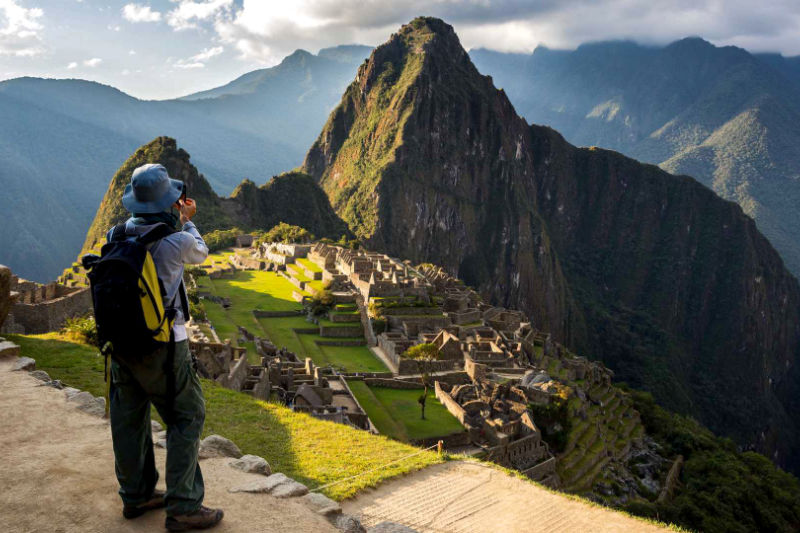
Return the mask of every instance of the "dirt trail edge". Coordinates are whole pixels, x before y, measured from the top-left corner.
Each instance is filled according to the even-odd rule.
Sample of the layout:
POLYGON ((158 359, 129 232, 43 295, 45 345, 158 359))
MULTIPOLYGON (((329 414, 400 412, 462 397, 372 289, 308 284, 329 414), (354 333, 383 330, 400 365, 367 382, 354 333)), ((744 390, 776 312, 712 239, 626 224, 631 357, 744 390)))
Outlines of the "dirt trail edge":
POLYGON ((566 498, 487 466, 463 461, 456 461, 433 466, 401 478, 384 483, 376 489, 363 493, 353 500, 343 503, 344 512, 359 517, 364 525, 368 527, 385 520, 401 523, 416 529, 421 533, 485 533, 492 532, 515 533, 546 532, 665 532, 663 528, 640 521, 617 512, 566 498))
MULTIPOLYGON (((164 531, 165 513, 161 509, 131 521, 123 519, 114 471, 114 464, 109 425, 104 421, 79 411, 67 403, 63 392, 46 386, 25 372, 10 372, 13 360, 0 360, 0 514, 1 530, 5 532, 123 532, 164 531)), ((320 533, 337 531, 324 519, 297 501, 276 498, 263 494, 228 493, 228 489, 258 476, 238 471, 226 465, 231 459, 208 459, 201 462, 206 483, 206 504, 225 509, 225 519, 215 532, 279 532, 320 533)), ((159 485, 163 489, 165 450, 156 447, 156 458, 161 478, 159 485)))

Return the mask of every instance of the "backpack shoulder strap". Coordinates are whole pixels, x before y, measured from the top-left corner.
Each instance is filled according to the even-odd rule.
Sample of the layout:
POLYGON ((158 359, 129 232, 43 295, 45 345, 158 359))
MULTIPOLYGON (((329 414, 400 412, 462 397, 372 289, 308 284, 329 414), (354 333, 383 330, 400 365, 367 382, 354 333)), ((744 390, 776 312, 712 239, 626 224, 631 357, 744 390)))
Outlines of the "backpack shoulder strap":
POLYGON ((136 241, 143 245, 148 245, 164 238, 176 232, 177 231, 171 228, 166 224, 159 223, 145 233, 139 236, 136 241))
POLYGON ((120 241, 126 239, 127 235, 126 234, 126 223, 122 223, 117 225, 112 229, 111 233, 111 237, 108 241, 120 241))

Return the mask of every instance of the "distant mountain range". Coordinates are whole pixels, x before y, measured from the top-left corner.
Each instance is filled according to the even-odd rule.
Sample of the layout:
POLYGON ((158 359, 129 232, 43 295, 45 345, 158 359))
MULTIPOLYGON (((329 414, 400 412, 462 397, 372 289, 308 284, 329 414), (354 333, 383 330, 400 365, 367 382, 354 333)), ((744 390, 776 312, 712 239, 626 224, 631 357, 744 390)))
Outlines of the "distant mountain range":
POLYGON ((88 81, 21 78, 0 82, 0 188, 0 213, 4 213, 0 230, 0 261, 24 277, 37 280, 51 280, 75 258, 109 182, 109 177, 140 146, 163 134, 180 138, 217 192, 228 195, 245 177, 262 184, 274 175, 296 167, 359 65, 369 55, 370 47, 343 46, 321 50, 317 56, 299 49, 275 67, 254 71, 222 87, 171 101, 141 101, 113 88, 88 81))
MULTIPOLYGON (((0 185, 7 194, 0 195, 0 207, 8 222, 0 227, 0 260, 25 277, 40 280, 52 279, 75 257, 110 176, 137 147, 162 134, 179 139, 218 194, 229 194, 244 177, 261 184, 272 176, 297 166, 355 71, 373 49, 365 46, 344 46, 321 50, 316 56, 299 49, 277 66, 248 73, 224 86, 168 101, 140 101, 110 87, 84 81, 23 78, 0 82, 0 185)), ((751 54, 739 48, 714 46, 698 38, 688 38, 664 47, 647 47, 628 42, 589 43, 571 52, 538 48, 531 54, 507 54, 478 49, 469 54, 480 72, 491 75, 526 121, 553 126, 575 145, 607 147, 674 172, 692 175, 725 198, 738 202, 755 220, 796 276, 800 271, 800 57, 788 58, 775 54, 751 54)))
POLYGON ((480 72, 491 75, 498 87, 503 87, 518 112, 530 122, 552 126, 575 145, 607 147, 646 162, 656 163, 672 173, 692 175, 723 197, 739 203, 779 251, 792 273, 800 275, 800 57, 787 58, 774 54, 751 54, 737 47, 717 47, 699 38, 687 38, 664 47, 647 47, 628 42, 609 42, 584 45, 573 51, 551 50, 540 46, 530 55, 498 53, 486 50, 472 50, 471 56, 480 72))

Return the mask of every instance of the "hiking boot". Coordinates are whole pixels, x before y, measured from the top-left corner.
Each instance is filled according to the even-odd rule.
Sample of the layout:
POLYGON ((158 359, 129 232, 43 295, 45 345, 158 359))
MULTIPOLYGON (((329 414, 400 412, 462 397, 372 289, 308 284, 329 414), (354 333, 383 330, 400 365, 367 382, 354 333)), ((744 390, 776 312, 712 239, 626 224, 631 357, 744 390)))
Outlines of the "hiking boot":
POLYGON ((222 519, 224 514, 221 509, 212 509, 202 506, 198 510, 184 515, 168 516, 165 523, 166 529, 170 531, 184 531, 194 529, 205 529, 213 527, 219 523, 222 519))
POLYGON ((139 517, 148 511, 165 507, 165 494, 162 490, 155 489, 150 499, 143 503, 135 506, 126 504, 123 508, 123 516, 127 519, 131 519, 139 517))

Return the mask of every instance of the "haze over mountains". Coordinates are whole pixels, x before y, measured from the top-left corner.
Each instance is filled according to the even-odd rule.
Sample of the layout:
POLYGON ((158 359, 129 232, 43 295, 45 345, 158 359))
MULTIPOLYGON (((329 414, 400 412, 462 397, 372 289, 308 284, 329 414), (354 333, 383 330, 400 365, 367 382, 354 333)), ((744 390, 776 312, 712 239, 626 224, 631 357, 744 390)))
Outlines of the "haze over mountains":
POLYGON ((0 209, 5 219, 0 228, 0 259, 23 277, 43 281, 55 278, 64 267, 74 260, 112 175, 136 148, 163 134, 180 138, 182 145, 196 155, 195 160, 219 194, 229 194, 244 177, 262 184, 274 175, 297 166, 360 63, 370 54, 368 46, 344 46, 321 50, 318 56, 299 50, 275 67, 252 72, 218 89, 169 101, 141 101, 105 85, 79 80, 50 80, 22 78, 0 82, 0 116, 4 122, 0 132, 0 209))
POLYGON ((687 38, 662 48, 646 47, 629 42, 612 42, 583 45, 574 51, 550 50, 540 46, 531 55, 497 53, 486 50, 472 50, 471 55, 480 72, 490 75, 507 93, 517 111, 530 122, 552 126, 575 145, 610 148, 640 160, 658 164, 671 173, 692 175, 724 198, 738 202, 779 251, 790 270, 800 274, 800 59, 771 54, 754 55, 735 47, 718 48, 699 38, 687 38))

